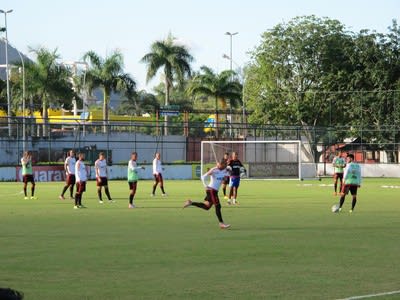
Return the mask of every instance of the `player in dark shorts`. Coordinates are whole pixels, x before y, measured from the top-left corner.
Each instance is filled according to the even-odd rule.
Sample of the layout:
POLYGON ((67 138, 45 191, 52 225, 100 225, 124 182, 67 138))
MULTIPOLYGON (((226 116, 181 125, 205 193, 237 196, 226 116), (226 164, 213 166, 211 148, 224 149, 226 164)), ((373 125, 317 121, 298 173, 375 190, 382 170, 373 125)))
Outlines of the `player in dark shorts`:
POLYGON ((232 152, 232 158, 229 163, 228 166, 232 167, 232 173, 231 171, 229 186, 230 186, 230 190, 228 204, 238 204, 237 199, 238 187, 239 189, 241 175, 241 171, 244 167, 240 160, 239 161, 238 156, 236 152, 232 152))
POLYGON ((96 183, 97 187, 97 191, 99 202, 101 205, 103 203, 102 194, 102 187, 104 187, 104 190, 107 197, 110 203, 114 202, 113 201, 110 194, 108 184, 108 173, 107 162, 105 158, 105 154, 102 152, 99 153, 99 158, 95 161, 96 183))
MULTIPOLYGON (((226 200, 228 200, 228 196, 226 194, 226 188, 228 184, 229 186, 229 174, 227 177, 226 175, 222 181, 222 189, 225 201, 226 200)), ((228 166, 230 158, 230 157, 228 152, 226 152, 223 157, 223 158, 228 166)))
POLYGON ((209 210, 214 204, 217 218, 219 222, 219 227, 222 229, 226 229, 230 227, 230 225, 224 223, 222 216, 221 209, 221 205, 218 196, 218 191, 222 182, 224 176, 228 175, 230 171, 230 168, 226 166, 226 162, 223 158, 222 160, 218 162, 216 166, 200 177, 206 190, 206 195, 203 202, 195 202, 189 199, 185 202, 183 208, 194 206, 205 210, 209 210), (206 180, 207 177, 210 177, 210 181, 207 185, 206 180))
POLYGON ((85 164, 84 163, 85 156, 84 153, 79 153, 78 156, 78 160, 75 165, 76 185, 75 204, 74 209, 85 208, 86 208, 82 203, 82 198, 83 194, 86 190, 87 173, 85 164))
POLYGON ((22 173, 22 180, 24 184, 23 188, 25 197, 25 201, 26 200, 28 199, 27 192, 27 187, 29 181, 31 184, 31 195, 30 199, 38 199, 34 196, 35 190, 35 182, 33 174, 32 161, 32 153, 29 151, 25 151, 22 158, 21 157, 22 173))
POLYGON ((134 199, 136 192, 137 187, 137 183, 139 179, 138 174, 138 170, 140 169, 144 170, 146 168, 137 166, 137 154, 136 152, 132 152, 130 162, 129 160, 127 174, 128 180, 129 190, 130 188, 129 203, 128 208, 135 208, 134 199))
POLYGON ((152 166, 153 166, 153 171, 154 181, 152 190, 151 197, 154 197, 155 196, 155 192, 158 184, 160 185, 161 193, 162 191, 162 196, 167 196, 166 192, 165 194, 163 178, 162 174, 163 170, 163 169, 161 161, 161 156, 159 152, 155 153, 155 158, 154 158, 152 166))
POLYGON ((66 159, 64 164, 64 168, 66 173, 66 183, 64 187, 63 188, 61 195, 59 196, 60 200, 65 200, 64 195, 65 193, 68 189, 69 187, 70 193, 70 199, 74 199, 73 194, 74 186, 76 182, 75 173, 75 163, 76 165, 75 151, 73 150, 69 150, 69 155, 66 159))
POLYGON ((337 190, 338 182, 340 183, 340 192, 343 188, 343 183, 344 169, 346 166, 346 161, 344 157, 344 152, 342 151, 338 151, 332 162, 332 163, 334 170, 334 177, 333 175, 334 183, 334 196, 338 195, 337 194, 337 190))

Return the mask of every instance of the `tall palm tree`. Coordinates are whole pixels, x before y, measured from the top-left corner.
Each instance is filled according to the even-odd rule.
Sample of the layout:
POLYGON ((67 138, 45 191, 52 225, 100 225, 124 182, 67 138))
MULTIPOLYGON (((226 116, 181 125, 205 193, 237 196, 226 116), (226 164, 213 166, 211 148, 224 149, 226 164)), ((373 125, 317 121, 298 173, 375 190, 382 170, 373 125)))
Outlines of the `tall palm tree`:
POLYGON ((83 57, 84 61, 88 63, 89 67, 88 71, 86 73, 86 85, 91 93, 95 88, 101 88, 103 93, 103 132, 108 133, 109 113, 110 94, 113 92, 123 91, 128 85, 134 89, 136 84, 132 77, 128 74, 123 72, 124 63, 123 62, 123 55, 117 49, 109 56, 105 58, 100 57, 99 55, 92 51, 87 52, 83 57))
POLYGON ((214 72, 210 67, 202 66, 199 73, 195 76, 193 78, 188 87, 188 93, 195 97, 207 97, 214 98, 215 102, 216 118, 216 128, 215 133, 218 138, 218 124, 219 120, 218 111, 218 103, 220 103, 225 109, 228 99, 232 108, 241 103, 242 93, 242 86, 238 80, 234 79, 235 72, 230 70, 225 70, 218 74, 214 72))
MULTIPOLYGON (((180 84, 183 83, 186 76, 190 77, 191 71, 190 63, 194 60, 185 46, 176 44, 175 39, 170 33, 166 40, 154 42, 151 46, 151 51, 144 56, 141 61, 147 64, 147 72, 146 81, 149 82, 157 73, 159 69, 163 68, 163 71, 165 83, 165 106, 169 105, 170 101, 170 92, 175 80, 180 84)), ((168 117, 165 115, 165 121, 164 134, 168 135, 168 117)))
POLYGON ((70 80, 71 74, 67 68, 61 64, 57 63, 57 61, 60 57, 56 49, 52 51, 42 47, 37 49, 30 49, 36 56, 36 61, 34 62, 27 61, 25 67, 25 73, 26 81, 30 83, 26 87, 26 98, 30 100, 31 103, 35 103, 42 108, 42 117, 44 121, 43 126, 43 136, 48 135, 48 115, 47 110, 50 105, 58 106, 61 104, 71 102, 75 95, 70 80))

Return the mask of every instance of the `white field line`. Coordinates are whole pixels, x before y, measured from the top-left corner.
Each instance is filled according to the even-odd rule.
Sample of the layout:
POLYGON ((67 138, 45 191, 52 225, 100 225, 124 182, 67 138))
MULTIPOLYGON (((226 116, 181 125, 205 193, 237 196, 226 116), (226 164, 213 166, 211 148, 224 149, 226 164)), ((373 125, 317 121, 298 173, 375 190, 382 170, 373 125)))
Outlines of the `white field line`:
POLYGON ((383 188, 389 188, 396 189, 400 188, 400 186, 396 186, 392 185, 389 186, 385 185, 380 186, 383 188))
POLYGON ((380 293, 374 294, 365 295, 357 296, 353 296, 348 298, 338 299, 336 300, 350 300, 363 299, 376 297, 385 296, 389 295, 400 294, 400 290, 396 290, 398 291, 393 291, 380 293))

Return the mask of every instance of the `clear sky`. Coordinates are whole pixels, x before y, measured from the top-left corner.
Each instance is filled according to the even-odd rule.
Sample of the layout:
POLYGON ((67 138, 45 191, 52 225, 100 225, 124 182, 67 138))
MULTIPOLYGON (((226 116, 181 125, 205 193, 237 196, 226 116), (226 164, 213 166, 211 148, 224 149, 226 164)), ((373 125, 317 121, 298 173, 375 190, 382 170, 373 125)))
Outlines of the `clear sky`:
MULTIPOLYGON (((139 61, 149 50, 152 42, 165 38, 170 32, 189 48, 195 59, 193 67, 196 71, 201 65, 206 65, 219 72, 230 67, 229 59, 223 58, 223 54, 229 55, 230 47, 230 39, 224 32, 239 32, 233 38, 233 66, 242 66, 250 60, 248 52, 260 43, 260 37, 263 32, 284 21, 288 21, 294 17, 314 14, 319 17, 327 17, 338 20, 346 26, 348 30, 357 32, 361 29, 368 29, 386 33, 394 18, 399 21, 400 7, 400 0, 280 0, 276 1, 260 0, 111 0, 1 0, 0 9, 5 10, 14 9, 7 17, 8 37, 10 43, 29 56, 28 47, 43 46, 51 50, 57 49, 63 61, 79 61, 87 50, 93 50, 103 57, 117 48, 124 54, 125 71, 131 74, 138 83, 138 89, 149 89, 160 81, 158 76, 146 86, 146 67, 139 61)), ((4 15, 0 14, 0 26, 4 26, 4 15)))

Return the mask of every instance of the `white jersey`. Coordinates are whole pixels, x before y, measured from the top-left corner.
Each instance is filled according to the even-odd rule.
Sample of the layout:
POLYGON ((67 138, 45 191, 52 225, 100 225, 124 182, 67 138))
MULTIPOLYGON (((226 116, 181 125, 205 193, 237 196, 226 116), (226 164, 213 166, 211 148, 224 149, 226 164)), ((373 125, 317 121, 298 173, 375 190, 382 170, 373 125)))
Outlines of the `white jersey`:
POLYGON ((105 159, 102 160, 98 159, 95 163, 96 177, 107 177, 107 163, 105 159))
POLYGON ((85 165, 83 161, 82 160, 78 160, 75 165, 75 171, 76 181, 78 182, 82 182, 87 181, 87 174, 85 165))
POLYGON ((65 168, 67 175, 72 174, 72 175, 75 174, 75 167, 76 161, 75 157, 68 156, 65 161, 65 168))
POLYGON ((158 160, 156 157, 153 161, 153 174, 155 175, 159 175, 157 174, 162 173, 162 167, 161 160, 158 160))
POLYGON ((229 176, 230 174, 227 169, 220 170, 219 168, 215 167, 211 169, 201 177, 201 179, 205 187, 214 189, 214 190, 218 191, 223 180, 225 176, 229 176), (210 180, 209 184, 206 184, 205 180, 209 175, 210 179, 210 180))

